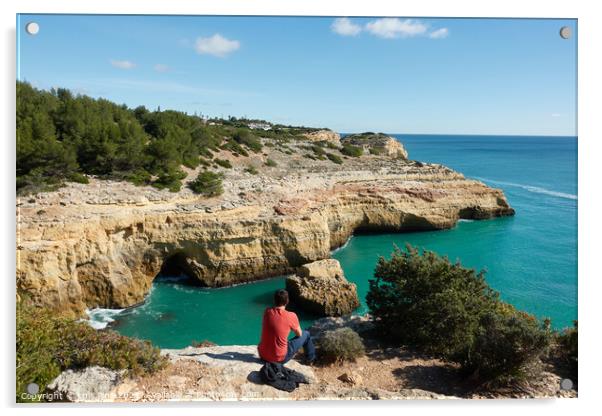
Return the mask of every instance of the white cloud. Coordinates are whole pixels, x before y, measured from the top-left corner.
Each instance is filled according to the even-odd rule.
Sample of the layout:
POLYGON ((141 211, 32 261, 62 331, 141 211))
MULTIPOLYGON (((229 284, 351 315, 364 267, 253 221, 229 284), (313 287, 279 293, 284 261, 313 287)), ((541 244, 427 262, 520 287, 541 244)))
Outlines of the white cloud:
POLYGON ((170 69, 171 68, 167 65, 163 64, 155 64, 154 67, 155 71, 160 72, 168 72, 170 69))
POLYGON ((111 59, 110 62, 112 66, 117 68, 122 69, 128 70, 133 68, 136 66, 133 62, 126 60, 115 60, 111 59))
POLYGON ((556 118, 561 117, 561 114, 559 113, 552 113, 551 116, 552 117, 556 118))
POLYGON ((410 19, 402 20, 398 18, 382 18, 366 23, 366 30, 372 34, 387 39, 412 37, 425 34, 428 28, 426 25, 416 20, 410 19))
POLYGON ((212 36, 207 38, 197 38, 195 44, 196 53, 213 55, 219 57, 226 57, 230 53, 240 49, 240 42, 236 40, 230 40, 222 36, 218 32, 212 36))
POLYGON ((449 30, 446 28, 442 28, 435 30, 429 34, 429 38, 434 39, 441 39, 446 38, 449 34, 449 30))
POLYGON ((359 34, 362 30, 361 26, 352 22, 349 18, 345 17, 335 19, 331 26, 331 30, 336 33, 343 36, 355 36, 359 34))

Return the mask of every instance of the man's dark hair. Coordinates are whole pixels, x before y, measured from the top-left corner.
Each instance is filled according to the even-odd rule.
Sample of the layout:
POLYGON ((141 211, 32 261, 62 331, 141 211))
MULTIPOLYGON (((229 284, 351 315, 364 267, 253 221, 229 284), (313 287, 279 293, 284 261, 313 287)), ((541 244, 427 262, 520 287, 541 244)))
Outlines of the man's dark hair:
POLYGON ((285 306, 288 304, 289 300, 288 292, 284 289, 280 289, 275 292, 274 297, 274 302, 276 306, 285 306))

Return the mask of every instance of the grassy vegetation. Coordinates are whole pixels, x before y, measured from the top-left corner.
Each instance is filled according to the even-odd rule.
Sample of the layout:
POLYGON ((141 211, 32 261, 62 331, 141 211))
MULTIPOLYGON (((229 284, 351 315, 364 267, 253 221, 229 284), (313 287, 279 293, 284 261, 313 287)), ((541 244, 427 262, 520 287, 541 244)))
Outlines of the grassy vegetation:
POLYGON ((447 258, 428 251, 420 252, 409 245, 405 251, 395 249, 390 260, 380 257, 367 297, 368 306, 380 335, 400 344, 418 347, 431 354, 459 363, 466 374, 483 382, 498 383, 508 383, 528 376, 533 364, 548 352, 552 335, 548 327, 531 315, 517 310, 510 305, 499 300, 499 294, 490 288, 485 281, 484 273, 462 267, 460 263, 451 263, 447 258))
POLYGON ((27 384, 36 383, 43 389, 65 369, 78 369, 96 365, 116 370, 126 370, 133 375, 137 375, 154 372, 160 369, 166 364, 166 360, 159 355, 159 350, 146 341, 142 341, 126 337, 109 330, 95 330, 85 323, 62 317, 55 312, 35 307, 24 301, 19 301, 17 304, 16 319, 16 385, 17 401, 21 401, 21 394, 25 392, 27 384))

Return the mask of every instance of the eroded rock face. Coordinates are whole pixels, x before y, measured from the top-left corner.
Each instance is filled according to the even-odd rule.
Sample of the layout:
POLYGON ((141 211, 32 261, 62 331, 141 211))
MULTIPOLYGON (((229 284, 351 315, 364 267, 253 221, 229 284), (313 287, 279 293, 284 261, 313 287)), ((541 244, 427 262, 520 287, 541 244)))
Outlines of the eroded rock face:
POLYGON ((314 142, 323 141, 329 142, 335 145, 340 146, 340 137, 339 133, 334 132, 330 130, 324 129, 326 130, 320 130, 305 134, 304 136, 310 141, 314 142))
MULTIPOLYGON (((189 275, 201 285, 219 287, 273 276, 293 273, 298 266, 330 257, 331 250, 344 244, 354 231, 380 231, 395 232, 445 229, 454 226, 459 218, 482 219, 514 214, 501 190, 491 188, 440 165, 418 163, 378 156, 351 158, 341 166, 326 160, 313 161, 303 157, 305 142, 291 155, 265 147, 267 155, 253 155, 241 159, 240 165, 225 171, 224 195, 207 199, 194 194, 185 187, 177 194, 122 182, 103 181, 92 178, 89 185, 71 184, 56 191, 18 199, 17 272, 17 288, 39 305, 79 315, 87 308, 100 307, 121 308, 142 302, 159 270, 168 265, 189 275), (257 175, 245 174, 243 166, 265 156, 275 160, 279 165, 257 175)), ((189 178, 194 178, 197 172, 191 171, 189 178)))
POLYGON ((356 285, 346 280, 342 269, 338 261, 333 259, 325 259, 302 266, 299 271, 299 275, 286 278, 286 286, 292 301, 306 311, 316 315, 325 316, 339 316, 348 314, 360 306, 356 285))
POLYGON ((402 144, 394 138, 381 133, 363 133, 346 136, 343 142, 364 148, 364 153, 370 153, 388 156, 388 157, 397 158, 408 159, 408 153, 402 144))

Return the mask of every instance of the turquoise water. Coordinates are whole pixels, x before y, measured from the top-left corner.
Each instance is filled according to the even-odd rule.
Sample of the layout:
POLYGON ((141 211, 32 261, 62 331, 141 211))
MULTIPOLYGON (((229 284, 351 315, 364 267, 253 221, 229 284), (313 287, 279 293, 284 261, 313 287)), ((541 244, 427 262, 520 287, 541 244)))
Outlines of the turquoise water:
MULTIPOLYGON (((403 247, 406 242, 458 259, 465 265, 479 269, 486 268, 488 283, 500 292, 503 299, 540 317, 551 317, 554 328, 569 326, 577 315, 577 138, 557 137, 439 136, 400 136, 412 159, 443 164, 504 191, 510 203, 516 210, 516 216, 484 221, 462 221, 452 230, 398 234, 364 235, 353 237, 345 247, 332 254, 340 261, 348 279, 356 283, 363 303, 358 313, 365 311, 365 297, 377 258, 391 254, 394 244, 403 247)), ((283 277, 230 288, 208 289, 186 286, 173 279, 157 279, 145 305, 125 311, 96 310, 91 313, 96 324, 113 321, 114 328, 124 334, 150 340, 160 347, 179 348, 206 339, 221 344, 252 344, 258 342, 263 308, 270 303, 273 291, 284 286, 283 277)), ((314 317, 300 314, 303 326, 309 325, 314 317)))

